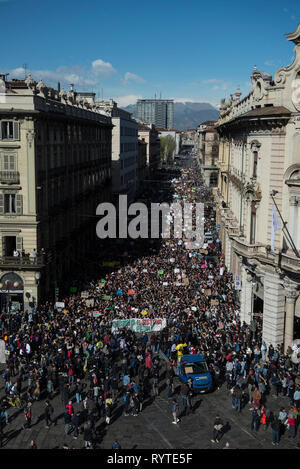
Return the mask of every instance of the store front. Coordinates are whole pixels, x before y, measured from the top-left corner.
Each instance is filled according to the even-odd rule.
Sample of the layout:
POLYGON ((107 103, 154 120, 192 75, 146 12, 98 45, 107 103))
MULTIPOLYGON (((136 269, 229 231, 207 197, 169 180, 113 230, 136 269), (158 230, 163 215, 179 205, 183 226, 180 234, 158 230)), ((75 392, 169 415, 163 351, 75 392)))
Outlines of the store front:
POLYGON ((12 272, 3 275, 0 280, 0 305, 1 311, 10 312, 22 311, 24 307, 24 286, 23 281, 20 276, 12 272))

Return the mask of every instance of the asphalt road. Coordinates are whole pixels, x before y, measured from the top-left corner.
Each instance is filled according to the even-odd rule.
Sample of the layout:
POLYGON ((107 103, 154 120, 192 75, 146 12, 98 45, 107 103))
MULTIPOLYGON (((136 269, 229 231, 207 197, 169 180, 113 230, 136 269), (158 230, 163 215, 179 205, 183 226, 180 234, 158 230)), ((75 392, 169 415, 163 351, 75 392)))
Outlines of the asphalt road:
MULTIPOLYGON (((278 447, 272 447, 272 432, 269 427, 266 431, 261 427, 257 433, 250 430, 251 416, 249 404, 238 414, 232 407, 230 394, 225 385, 211 393, 198 395, 193 398, 194 413, 181 418, 178 425, 172 424, 172 399, 167 399, 167 388, 164 377, 165 365, 161 365, 160 395, 145 402, 142 412, 136 417, 130 415, 126 417, 122 411, 122 403, 121 398, 114 408, 111 423, 107 425, 103 417, 96 425, 98 435, 95 444, 95 448, 111 449, 114 440, 118 439, 123 449, 159 449, 163 450, 182 449, 222 449, 229 442, 229 448, 240 449, 261 449, 276 448, 294 449, 300 439, 298 435, 294 440, 288 438, 287 434, 283 435, 278 447), (215 444, 211 442, 214 419, 218 413, 226 425, 227 430, 220 442, 215 444)), ((63 412, 64 408, 58 395, 51 401, 54 408, 54 418, 58 418, 56 426, 52 425, 47 430, 43 419, 44 401, 35 401, 33 405, 31 429, 23 429, 24 417, 22 409, 10 408, 8 412, 10 421, 8 425, 4 427, 4 448, 17 449, 27 449, 32 438, 36 441, 38 449, 56 449, 66 443, 76 449, 82 448, 84 444, 82 433, 76 441, 72 435, 65 435, 64 430, 63 412)), ((268 408, 277 413, 282 405, 288 408, 289 402, 288 398, 267 396, 266 404, 268 408)), ((176 383, 177 393, 177 401, 181 404, 179 389, 180 382, 177 378, 176 383)), ((1 377, 1 397, 4 393, 3 381, 1 377)), ((75 411, 81 407, 74 403, 75 411)))

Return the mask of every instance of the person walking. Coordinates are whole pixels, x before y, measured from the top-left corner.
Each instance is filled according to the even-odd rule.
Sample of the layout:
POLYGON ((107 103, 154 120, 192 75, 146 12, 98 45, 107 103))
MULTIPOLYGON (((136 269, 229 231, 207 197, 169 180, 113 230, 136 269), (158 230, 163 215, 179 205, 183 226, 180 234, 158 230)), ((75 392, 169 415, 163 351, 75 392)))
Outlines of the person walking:
POLYGON ((49 423, 54 423, 54 422, 51 417, 51 416, 54 412, 53 406, 52 406, 48 400, 46 400, 45 402, 44 417, 45 415, 46 426, 45 428, 49 429, 49 423))
POLYGON ((31 428, 32 414, 32 404, 33 403, 29 402, 28 403, 24 409, 25 424, 23 425, 23 429, 27 428, 26 427, 29 429, 31 428))
POLYGON ((288 438, 295 438, 296 434, 296 421, 294 413, 292 410, 290 410, 288 416, 287 422, 288 428, 288 438))
POLYGON ((93 434, 92 423, 93 422, 89 421, 84 424, 84 447, 87 448, 92 448, 93 434))
POLYGON ((253 431, 254 429, 257 433, 259 425, 259 421, 260 413, 258 408, 254 407, 250 410, 252 410, 251 430, 253 431))
POLYGON ((72 428, 74 432, 73 438, 76 439, 78 438, 79 434, 80 426, 80 422, 81 412, 79 411, 75 413, 72 418, 72 428))
POLYGON ((172 402, 172 410, 173 422, 171 423, 175 424, 179 423, 180 419, 179 421, 178 415, 179 409, 179 404, 178 404, 176 399, 174 398, 172 402))

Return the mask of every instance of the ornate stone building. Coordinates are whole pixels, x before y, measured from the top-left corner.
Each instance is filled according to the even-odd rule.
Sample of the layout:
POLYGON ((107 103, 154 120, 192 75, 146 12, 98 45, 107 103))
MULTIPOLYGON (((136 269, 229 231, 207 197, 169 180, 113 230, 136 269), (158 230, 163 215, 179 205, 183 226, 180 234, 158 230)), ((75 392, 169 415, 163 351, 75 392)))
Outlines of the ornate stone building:
POLYGON ((286 348, 294 338, 300 338, 300 301, 299 297, 300 279, 300 24, 295 32, 286 35, 287 39, 295 44, 295 58, 292 65, 280 68, 273 77, 267 73, 259 71, 255 67, 251 76, 252 88, 248 95, 242 98, 239 88, 229 101, 222 100, 217 129, 220 137, 218 166, 219 174, 217 205, 217 222, 221 224, 220 235, 224 247, 226 264, 241 283, 240 299, 241 303, 241 321, 262 323, 263 337, 266 343, 276 345, 284 342, 286 348), (273 251, 272 246, 272 222, 274 209, 284 228, 276 231, 273 251))
POLYGON ((0 293, 1 309, 17 308, 26 309, 35 305, 43 297, 54 299, 55 289, 67 285, 68 275, 84 265, 83 261, 93 248, 96 237, 95 217, 97 204, 111 199, 111 141, 112 127, 111 118, 99 114, 99 109, 90 97, 89 101, 71 87, 70 92, 55 90, 46 86, 42 81, 36 83, 30 76, 24 81, 7 81, 3 75, 1 79, 3 91, 0 96, 0 247, 2 251, 0 259, 0 293))
POLYGON ((210 121, 206 121, 199 125, 197 129, 196 138, 195 151, 196 149, 199 159, 201 168, 204 175, 204 179, 207 186, 212 188, 218 186, 218 173, 219 169, 216 165, 218 159, 219 149, 219 138, 218 133, 216 129, 215 122, 210 121))

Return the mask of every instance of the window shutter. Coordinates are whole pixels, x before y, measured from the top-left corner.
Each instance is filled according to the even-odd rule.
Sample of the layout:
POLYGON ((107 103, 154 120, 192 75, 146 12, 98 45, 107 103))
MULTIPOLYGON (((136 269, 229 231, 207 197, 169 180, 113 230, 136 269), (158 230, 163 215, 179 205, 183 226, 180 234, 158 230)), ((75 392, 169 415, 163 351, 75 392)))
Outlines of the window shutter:
POLYGON ((4 194, 0 194, 0 214, 3 215, 4 215, 4 194))
POLYGON ((13 122, 13 130, 14 140, 19 140, 19 122, 13 122))
POLYGON ((2 140, 2 123, 0 120, 0 140, 2 140))
POLYGON ((23 238, 18 236, 16 238, 16 250, 20 252, 22 251, 23 247, 23 238))
POLYGON ((23 213, 23 196, 18 194, 16 196, 16 212, 19 216, 20 215, 23 213))

